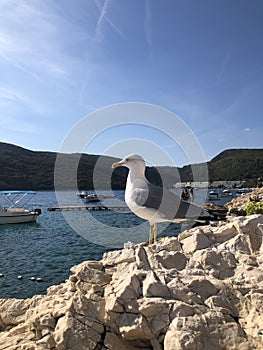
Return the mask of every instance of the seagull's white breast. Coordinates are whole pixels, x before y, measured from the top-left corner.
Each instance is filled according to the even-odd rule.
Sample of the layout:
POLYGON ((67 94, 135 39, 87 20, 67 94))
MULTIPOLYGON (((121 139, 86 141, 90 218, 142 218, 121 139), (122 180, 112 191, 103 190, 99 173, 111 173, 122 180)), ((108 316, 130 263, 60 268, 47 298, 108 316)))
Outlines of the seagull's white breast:
POLYGON ((159 221, 159 222, 163 220, 156 220, 156 209, 148 208, 143 205, 147 199, 149 191, 148 187, 148 183, 146 179, 136 179, 132 181, 128 178, 126 185, 125 197, 125 201, 130 210, 138 216, 153 223, 159 221))

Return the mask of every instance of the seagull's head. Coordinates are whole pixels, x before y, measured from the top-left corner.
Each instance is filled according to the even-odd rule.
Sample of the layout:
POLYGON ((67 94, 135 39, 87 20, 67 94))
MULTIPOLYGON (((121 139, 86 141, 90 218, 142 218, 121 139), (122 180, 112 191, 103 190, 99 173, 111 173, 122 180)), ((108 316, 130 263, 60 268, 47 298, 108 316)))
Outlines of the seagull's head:
POLYGON ((116 168, 122 166, 124 166, 130 169, 145 169, 145 162, 143 158, 140 155, 136 154, 130 154, 125 157, 119 162, 112 164, 112 168, 116 168))

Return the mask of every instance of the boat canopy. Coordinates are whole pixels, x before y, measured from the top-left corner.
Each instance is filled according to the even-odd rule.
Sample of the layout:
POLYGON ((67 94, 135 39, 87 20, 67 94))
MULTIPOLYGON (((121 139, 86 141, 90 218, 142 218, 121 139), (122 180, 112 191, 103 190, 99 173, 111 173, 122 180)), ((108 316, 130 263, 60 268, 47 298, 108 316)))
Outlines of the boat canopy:
POLYGON ((28 203, 31 199, 36 193, 37 192, 31 191, 11 190, 7 191, 0 191, 0 195, 1 199, 0 206, 4 207, 2 205, 7 203, 1 203, 3 202, 7 202, 9 205, 8 209, 9 208, 17 207, 21 207, 28 203))
POLYGON ((0 194, 8 195, 11 194, 28 194, 33 195, 37 193, 33 191, 28 191, 14 190, 10 190, 8 191, 0 191, 0 194))

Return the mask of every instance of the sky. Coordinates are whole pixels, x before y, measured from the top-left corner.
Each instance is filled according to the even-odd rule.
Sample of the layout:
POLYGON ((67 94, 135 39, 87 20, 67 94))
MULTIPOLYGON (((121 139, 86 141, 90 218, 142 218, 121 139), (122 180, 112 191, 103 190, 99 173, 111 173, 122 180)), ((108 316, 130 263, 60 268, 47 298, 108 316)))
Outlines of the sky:
MULTIPOLYGON (((0 0, 0 141, 15 144, 32 150, 51 151, 61 151, 66 139, 68 147, 71 134, 82 129, 78 136, 84 139, 80 151, 95 154, 106 154, 122 157, 127 153, 140 152, 149 162, 157 165, 174 164, 180 166, 205 159, 210 160, 223 150, 231 148, 262 148, 263 104, 263 0, 58 0, 0 0), (116 122, 110 106, 121 104, 122 118, 116 122), (188 146, 186 142, 181 143, 177 132, 171 132, 177 128, 190 135, 188 146), (190 150, 199 146, 202 157, 193 157, 190 150), (150 110, 143 106, 155 106, 159 113, 149 117, 150 110), (94 125, 94 136, 85 138, 85 131, 90 132, 89 125, 94 125), (132 102, 141 107, 128 114, 132 102), (106 119, 112 120, 112 124, 104 123, 106 119), (170 119, 170 113, 174 114, 174 119, 170 119), (137 119, 141 115, 141 124, 137 119)), ((72 152, 77 150, 72 143, 72 152)))

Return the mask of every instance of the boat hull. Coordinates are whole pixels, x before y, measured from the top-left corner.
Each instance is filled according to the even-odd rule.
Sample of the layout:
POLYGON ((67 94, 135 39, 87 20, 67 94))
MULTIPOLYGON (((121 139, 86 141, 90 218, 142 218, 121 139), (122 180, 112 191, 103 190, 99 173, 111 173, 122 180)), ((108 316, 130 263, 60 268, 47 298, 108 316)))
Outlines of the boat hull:
POLYGON ((94 193, 95 194, 91 193, 93 194, 88 194, 86 197, 86 203, 99 202, 100 202, 100 198, 94 193))
POLYGON ((23 223, 36 222, 37 218, 39 214, 38 212, 34 212, 18 213, 8 213, 8 210, 7 212, 3 214, 2 212, 0 215, 0 224, 18 224, 23 223))
POLYGON ((220 199, 220 197, 213 196, 209 196, 208 199, 208 200, 213 201, 219 201, 220 199))
POLYGON ((96 202, 100 202, 100 199, 96 198, 86 198, 86 202, 89 203, 96 202))

